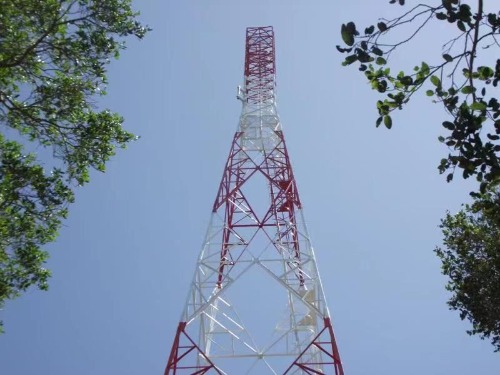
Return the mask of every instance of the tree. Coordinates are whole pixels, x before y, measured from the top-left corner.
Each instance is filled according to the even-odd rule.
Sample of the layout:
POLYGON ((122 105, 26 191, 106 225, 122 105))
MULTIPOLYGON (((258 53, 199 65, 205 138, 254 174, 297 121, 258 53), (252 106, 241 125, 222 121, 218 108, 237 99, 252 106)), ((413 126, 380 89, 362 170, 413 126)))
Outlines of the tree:
POLYGON ((447 302, 451 309, 459 311, 462 320, 467 318, 472 324, 472 329, 467 331, 470 335, 477 334, 482 338, 490 338, 492 343, 495 347, 495 351, 500 351, 500 189, 495 189, 482 194, 475 194, 473 203, 454 215, 448 213, 442 221, 441 227, 444 235, 445 249, 439 247, 435 250, 442 262, 443 273, 449 277, 447 288, 452 294, 451 299, 447 302))
POLYGON ((33 284, 45 290, 50 273, 43 266, 49 254, 41 248, 47 243, 55 240, 62 221, 67 216, 67 207, 74 200, 73 187, 89 182, 89 169, 104 171, 106 163, 115 153, 116 147, 123 148, 136 137, 122 128, 123 119, 119 115, 108 110, 97 111, 95 103, 96 96, 105 95, 107 66, 111 58, 118 58, 121 50, 125 48, 125 38, 133 35, 141 39, 149 29, 136 20, 138 14, 131 9, 131 0, 0 0, 0 124, 4 127, 0 136, 0 308, 9 299, 17 296, 33 284), (44 168, 34 154, 26 153, 19 141, 6 139, 7 128, 12 128, 16 139, 24 139, 25 146, 32 144, 51 149, 54 157, 50 168, 44 168))
MULTIPOLYGON (((448 214, 442 222, 445 249, 437 248, 436 252, 442 262, 442 272, 450 278, 447 288, 453 293, 448 303, 450 308, 459 311, 462 319, 466 318, 473 324, 468 333, 491 339, 496 350, 500 350, 500 192, 500 106, 496 91, 500 78, 500 59, 484 56, 485 50, 500 47, 500 13, 485 12, 483 0, 477 0, 475 9, 460 0, 442 0, 436 5, 419 4, 392 19, 382 19, 360 32, 353 21, 341 25, 341 36, 345 45, 337 46, 338 52, 347 54, 342 64, 346 66, 356 63, 374 90, 384 96, 376 102, 378 117, 375 122, 377 127, 383 123, 388 129, 392 128, 392 111, 404 109, 414 94, 421 92, 444 107, 448 117, 441 123, 446 134, 438 139, 451 150, 447 157, 441 160, 438 167, 440 173, 447 172, 447 182, 451 181, 457 169, 461 171, 463 178, 475 177, 479 184, 479 192, 473 193, 474 203, 455 215, 448 214), (425 61, 417 61, 412 72, 390 69, 389 62, 391 55, 413 41, 427 27, 436 22, 446 23, 455 35, 442 46, 443 54, 425 61)), ((391 4, 406 5, 404 0, 389 0, 391 4)))
MULTIPOLYGON (((447 180, 451 181, 457 167, 462 170, 463 178, 475 176, 484 192, 489 184, 500 178, 500 103, 494 95, 500 78, 500 58, 485 65, 476 65, 477 55, 485 49, 499 46, 500 24, 500 14, 484 12, 482 0, 478 0, 475 14, 469 5, 457 0, 442 0, 440 5, 433 6, 420 4, 392 20, 381 19, 377 24, 366 27, 361 35, 354 22, 343 23, 341 30, 342 39, 348 48, 337 46, 339 52, 348 54, 342 65, 350 65, 357 62, 372 88, 385 96, 384 100, 378 100, 376 104, 379 115, 376 121, 377 126, 383 123, 388 129, 392 127, 391 113, 397 109, 402 110, 414 94, 427 88, 425 94, 444 107, 450 118, 441 123, 448 133, 438 139, 452 151, 449 155, 441 160, 438 168, 441 174, 448 171, 447 180), (397 49, 412 41, 431 21, 446 22, 456 31, 456 36, 442 46, 444 53, 432 62, 418 62, 412 73, 401 71, 394 73, 388 65, 389 58, 397 49)), ((399 5, 404 5, 405 0, 399 0, 399 5)), ((397 0, 391 0, 390 4, 395 4, 397 0)))

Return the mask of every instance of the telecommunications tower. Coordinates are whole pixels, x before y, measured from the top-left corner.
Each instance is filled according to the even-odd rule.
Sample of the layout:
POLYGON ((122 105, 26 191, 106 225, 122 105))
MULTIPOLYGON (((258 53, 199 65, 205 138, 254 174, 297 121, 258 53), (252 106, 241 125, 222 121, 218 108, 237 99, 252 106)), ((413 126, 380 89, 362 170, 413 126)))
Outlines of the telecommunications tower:
POLYGON ((275 92, 275 62, 274 33, 272 27, 250 27, 246 31, 244 83, 236 95, 243 105, 238 128, 234 136, 212 211, 211 218, 181 318, 176 332, 164 374, 225 374, 229 375, 252 374, 344 374, 313 250, 304 220, 299 196, 276 107, 275 92))

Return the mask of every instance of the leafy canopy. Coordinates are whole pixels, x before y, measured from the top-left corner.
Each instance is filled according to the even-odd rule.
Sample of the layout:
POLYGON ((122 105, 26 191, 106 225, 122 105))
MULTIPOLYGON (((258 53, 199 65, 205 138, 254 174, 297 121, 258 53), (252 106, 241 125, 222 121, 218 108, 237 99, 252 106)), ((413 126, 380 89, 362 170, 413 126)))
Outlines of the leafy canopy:
MULTIPOLYGON (((383 123, 389 130, 393 124, 391 113, 404 108, 414 94, 420 91, 442 105, 450 117, 441 123, 447 135, 438 137, 450 150, 448 156, 442 159, 438 168, 441 174, 448 171, 447 180, 451 182, 456 168, 460 169, 464 178, 475 176, 484 192, 489 184, 500 178, 500 104, 497 97, 497 86, 500 80, 500 59, 490 61, 489 65, 480 65, 476 62, 478 54, 485 49, 499 46, 498 38, 500 31, 500 15, 483 11, 483 1, 479 0, 476 12, 467 4, 458 0, 442 0, 441 4, 434 6, 420 4, 393 19, 383 19, 360 32, 353 21, 341 26, 341 35, 346 47, 336 46, 339 52, 347 54, 343 63, 345 66, 357 63, 373 89, 384 95, 376 104, 379 116, 376 121, 376 127, 383 123), (388 66, 390 57, 398 48, 411 41, 432 22, 445 22, 455 29, 456 36, 443 45, 443 54, 435 59, 419 62, 411 72, 393 70, 388 66)), ((399 0, 399 4, 404 6, 405 1, 399 0)), ((391 0, 392 5, 397 1, 391 0)))
POLYGON ((472 324, 472 329, 467 332, 471 334, 478 334, 482 338, 489 338, 495 347, 495 351, 500 351, 500 188, 483 194, 476 194, 473 203, 455 215, 447 214, 443 220, 441 226, 444 236, 445 249, 437 247, 436 252, 442 262, 443 273, 450 278, 446 288, 453 294, 448 303, 451 309, 459 311, 461 319, 468 319, 472 324))
POLYGON ((41 166, 37 164, 34 154, 23 155, 21 146, 16 142, 8 141, 0 134, 0 305, 5 299, 17 297, 20 292, 35 284, 42 290, 46 290, 48 286, 47 282, 50 272, 42 266, 48 254, 39 247, 54 240, 62 221, 67 215, 66 204, 73 201, 73 194, 70 188, 64 183, 62 171, 55 169, 48 177, 41 166))
POLYGON ((34 284, 46 290, 49 273, 43 266, 48 254, 40 247, 55 239, 62 220, 66 217, 68 204, 74 201, 72 186, 89 183, 89 169, 104 171, 106 162, 114 155, 117 147, 122 148, 136 137, 122 128, 122 116, 107 110, 96 110, 95 98, 104 94, 107 82, 106 70, 111 58, 118 58, 121 50, 125 48, 125 39, 133 35, 141 39, 149 29, 141 25, 136 19, 138 14, 132 10, 130 0, 0 0, 0 123, 4 129, 0 138, 0 308, 6 299, 13 298, 34 284), (27 154, 18 142, 6 138, 8 127, 20 135, 14 138, 52 150, 54 169, 46 171, 40 164, 34 154, 27 154))

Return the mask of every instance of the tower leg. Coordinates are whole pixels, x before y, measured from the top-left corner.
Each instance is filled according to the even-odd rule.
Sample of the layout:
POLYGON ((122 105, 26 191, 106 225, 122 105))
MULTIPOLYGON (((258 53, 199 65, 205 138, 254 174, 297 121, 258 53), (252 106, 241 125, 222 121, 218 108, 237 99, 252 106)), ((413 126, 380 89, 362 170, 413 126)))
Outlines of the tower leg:
POLYGON ((180 322, 178 326, 176 334, 165 370, 164 375, 171 375, 184 374, 188 373, 192 375, 200 375, 205 374, 212 369, 218 374, 222 374, 199 347, 186 332, 185 330, 187 323, 185 322, 180 322))

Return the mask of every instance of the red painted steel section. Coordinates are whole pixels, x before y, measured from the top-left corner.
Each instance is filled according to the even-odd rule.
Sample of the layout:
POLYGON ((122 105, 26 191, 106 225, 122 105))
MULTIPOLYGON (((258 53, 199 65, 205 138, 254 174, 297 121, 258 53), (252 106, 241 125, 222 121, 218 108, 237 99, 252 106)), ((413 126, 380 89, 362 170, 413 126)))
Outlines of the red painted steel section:
POLYGON ((218 374, 223 375, 199 347, 185 331, 187 323, 185 322, 180 322, 177 331, 167 365, 165 369, 164 375, 169 375, 184 374, 188 373, 192 375, 200 375, 205 374, 212 369, 218 374), (194 351, 198 353, 208 364, 193 364, 191 363, 183 364, 182 360, 194 351), (181 343, 182 338, 187 339, 187 343, 181 343))
POLYGON ((293 373, 296 369, 297 366, 308 374, 326 374, 313 368, 316 365, 329 366, 333 366, 335 375, 344 375, 343 367, 340 358, 334 335, 330 318, 324 318, 324 327, 288 368, 283 374, 284 375, 293 373), (302 362, 301 357, 311 348, 309 347, 314 346, 323 352, 324 356, 326 359, 321 362, 314 363, 308 362, 302 362))
POLYGON ((332 348, 332 352, 335 365, 336 374, 340 375, 344 375, 344 373, 342 365, 338 348, 336 342, 332 325, 331 320, 328 316, 326 319, 325 317, 325 326, 327 326, 330 336, 330 343, 332 348))
POLYGON ((276 70, 274 40, 274 32, 272 26, 266 27, 251 27, 246 29, 245 78, 246 96, 248 103, 254 104, 267 101, 274 98, 275 74, 276 70))
MULTIPOLYGON (((276 243, 287 248, 292 251, 291 258, 300 265, 300 252, 296 222, 296 210, 301 208, 301 205, 283 134, 281 131, 275 131, 278 141, 275 147, 266 154, 260 164, 256 164, 246 153, 241 143, 243 133, 239 132, 235 134, 218 192, 213 207, 213 212, 224 210, 225 224, 224 226, 217 287, 222 288, 224 280, 231 270, 237 263, 230 250, 232 244, 242 240, 237 235, 237 229, 242 227, 259 229, 266 227, 275 227, 278 234, 276 243), (271 198, 269 206, 264 214, 260 218, 255 212, 250 201, 246 197, 243 190, 246 182, 260 173, 268 180, 271 198), (246 214, 240 217, 237 207, 248 207, 246 214), (254 220, 244 221, 250 217, 254 220)), ((302 286, 304 282, 304 276, 299 266, 296 277, 302 286)), ((282 251, 281 247, 276 251, 282 251)))

